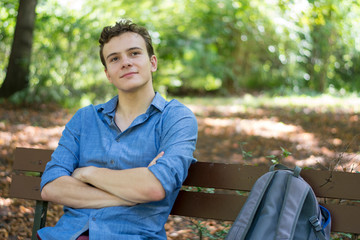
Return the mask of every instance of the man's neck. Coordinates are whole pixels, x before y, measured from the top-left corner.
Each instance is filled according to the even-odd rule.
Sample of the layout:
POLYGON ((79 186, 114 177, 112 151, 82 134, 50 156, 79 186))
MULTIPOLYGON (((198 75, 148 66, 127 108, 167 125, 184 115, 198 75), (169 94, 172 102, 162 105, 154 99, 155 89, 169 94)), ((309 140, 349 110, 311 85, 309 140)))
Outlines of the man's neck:
POLYGON ((153 88, 151 90, 139 92, 129 92, 125 93, 123 92, 119 92, 118 97, 119 97, 117 106, 116 111, 117 124, 122 126, 119 126, 123 131, 124 125, 126 129, 136 117, 146 112, 152 101, 155 95, 153 88))

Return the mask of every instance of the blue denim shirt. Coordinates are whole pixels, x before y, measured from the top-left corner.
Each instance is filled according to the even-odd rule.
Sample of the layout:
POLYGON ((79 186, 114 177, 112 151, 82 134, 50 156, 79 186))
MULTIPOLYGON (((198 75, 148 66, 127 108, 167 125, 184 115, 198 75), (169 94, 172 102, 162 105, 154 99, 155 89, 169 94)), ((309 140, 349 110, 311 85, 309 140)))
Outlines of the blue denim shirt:
POLYGON ((89 235, 91 240, 102 239, 166 239, 166 234, 164 226, 182 184, 186 177, 190 164, 196 161, 193 157, 197 138, 197 124, 195 116, 187 107, 175 100, 168 102, 157 93, 145 114, 137 117, 125 131, 121 132, 115 123, 114 119, 118 98, 115 97, 105 104, 93 105, 80 109, 67 124, 57 147, 52 156, 52 160, 47 164, 46 169, 42 177, 41 188, 46 184, 62 176, 69 176, 77 167, 93 166, 112 169, 126 169, 140 167, 146 167, 161 151, 165 152, 164 156, 157 160, 156 164, 148 168, 161 183, 166 193, 166 197, 161 201, 145 203, 129 207, 125 206, 110 207, 98 209, 77 209, 64 206, 64 214, 54 227, 46 227, 38 231, 39 236, 44 240, 53 239, 75 239, 83 232, 89 229, 89 235))

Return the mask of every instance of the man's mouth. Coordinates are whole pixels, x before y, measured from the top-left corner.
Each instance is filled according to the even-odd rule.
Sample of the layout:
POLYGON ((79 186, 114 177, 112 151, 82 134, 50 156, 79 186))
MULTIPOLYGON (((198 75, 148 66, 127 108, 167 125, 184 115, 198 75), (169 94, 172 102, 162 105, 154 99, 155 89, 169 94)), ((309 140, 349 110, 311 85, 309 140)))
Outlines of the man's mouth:
POLYGON ((131 72, 123 74, 120 78, 123 78, 131 76, 135 74, 137 74, 137 72, 131 72))

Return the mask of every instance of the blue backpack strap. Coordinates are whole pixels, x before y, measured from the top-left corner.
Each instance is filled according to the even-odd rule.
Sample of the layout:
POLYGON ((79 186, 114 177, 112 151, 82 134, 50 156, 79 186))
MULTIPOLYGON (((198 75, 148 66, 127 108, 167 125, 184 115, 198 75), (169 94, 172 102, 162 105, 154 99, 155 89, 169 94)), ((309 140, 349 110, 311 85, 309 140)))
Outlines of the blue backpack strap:
POLYGON ((322 227, 323 229, 330 228, 331 228, 331 215, 328 209, 327 209, 321 205, 319 204, 320 209, 322 217, 323 217, 322 222, 322 227))
POLYGON ((266 191, 276 172, 269 172, 259 178, 255 183, 249 195, 247 200, 241 210, 232 226, 225 240, 238 240, 245 239, 247 233, 250 227, 255 215, 257 210, 266 191))
POLYGON ((322 219, 320 219, 316 216, 312 216, 309 220, 309 221, 313 227, 314 232, 316 236, 319 240, 326 240, 328 235, 330 234, 331 229, 331 216, 329 211, 324 207, 320 205, 319 204, 320 211, 320 215, 318 216, 322 219))

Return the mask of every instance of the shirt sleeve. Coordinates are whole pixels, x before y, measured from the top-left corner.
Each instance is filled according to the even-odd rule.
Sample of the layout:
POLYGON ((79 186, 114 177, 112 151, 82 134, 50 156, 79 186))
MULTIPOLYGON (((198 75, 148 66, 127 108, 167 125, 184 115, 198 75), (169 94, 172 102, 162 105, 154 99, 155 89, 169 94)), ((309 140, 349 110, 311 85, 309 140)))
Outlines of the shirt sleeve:
POLYGON ((58 146, 54 152, 51 157, 51 161, 47 163, 45 170, 41 178, 41 190, 48 183, 62 176, 70 176, 77 167, 79 162, 79 143, 81 127, 81 118, 82 112, 80 109, 66 125, 59 142, 58 146))
POLYGON ((172 108, 166 113, 164 113, 162 131, 159 152, 164 151, 164 156, 158 159, 155 165, 150 166, 149 169, 161 183, 167 195, 176 191, 180 190, 181 187, 187 176, 190 165, 197 160, 192 156, 196 146, 198 128, 197 121, 193 113, 186 107, 180 104, 172 108))

